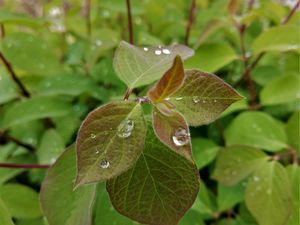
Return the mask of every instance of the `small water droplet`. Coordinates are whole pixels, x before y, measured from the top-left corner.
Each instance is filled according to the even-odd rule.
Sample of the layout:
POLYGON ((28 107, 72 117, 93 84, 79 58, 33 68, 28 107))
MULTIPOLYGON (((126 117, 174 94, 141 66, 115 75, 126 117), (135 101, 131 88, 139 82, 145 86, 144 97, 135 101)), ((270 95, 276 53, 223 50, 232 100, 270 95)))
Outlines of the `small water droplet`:
POLYGON ((168 97, 164 99, 167 100, 167 101, 171 99, 168 97))
POLYGON ((259 182, 260 180, 260 178, 256 176, 254 176, 253 179, 254 181, 259 182))
POLYGON ((109 167, 110 165, 109 161, 105 160, 107 159, 102 159, 100 163, 100 167, 103 169, 105 169, 109 167))
POLYGON ((101 152, 97 149, 96 148, 95 154, 99 154, 101 152))
POLYGON ((178 146, 183 146, 189 143, 190 139, 190 135, 188 131, 186 129, 182 128, 178 128, 175 132, 173 136, 172 135, 172 139, 175 145, 178 146))
POLYGON ((200 98, 197 96, 193 96, 192 99, 193 103, 197 103, 200 102, 200 98))
POLYGON ((125 119, 120 125, 118 129, 118 136, 122 138, 128 138, 131 134, 134 127, 134 121, 133 121, 129 119, 125 119))
POLYGON ((89 136, 93 139, 97 138, 95 137, 97 136, 93 133, 89 136))
POLYGON ((216 104, 217 100, 216 99, 213 100, 216 104))
POLYGON ((162 51, 161 53, 161 50, 155 50, 155 55, 161 55, 162 51))
POLYGON ((175 100, 178 101, 182 100, 184 98, 180 97, 176 97, 175 100))
POLYGON ((149 49, 147 47, 144 47, 143 49, 146 53, 149 49))
POLYGON ((171 54, 171 51, 168 49, 163 49, 162 52, 167 55, 171 54))
POLYGON ((201 101, 204 103, 206 103, 206 100, 201 101))
POLYGON ((163 47, 160 45, 158 45, 158 48, 161 49, 163 47))

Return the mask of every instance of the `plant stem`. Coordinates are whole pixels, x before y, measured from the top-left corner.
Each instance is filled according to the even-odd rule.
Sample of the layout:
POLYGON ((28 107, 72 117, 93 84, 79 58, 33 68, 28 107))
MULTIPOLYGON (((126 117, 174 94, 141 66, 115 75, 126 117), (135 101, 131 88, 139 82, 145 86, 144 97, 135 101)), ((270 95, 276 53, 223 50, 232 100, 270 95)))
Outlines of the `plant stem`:
POLYGON ((300 4, 300 0, 298 0, 294 7, 293 7, 289 13, 284 19, 282 22, 282 25, 284 25, 288 23, 288 22, 294 14, 296 11, 298 7, 299 9, 300 4))
POLYGON ((125 93, 123 100, 125 101, 128 100, 129 97, 132 91, 132 89, 130 88, 128 88, 125 93))
POLYGON ((0 53, 0 57, 4 64, 6 68, 10 74, 12 78, 18 86, 19 87, 21 91, 23 96, 28 98, 29 96, 30 98, 30 94, 22 83, 17 76, 14 70, 13 69, 12 65, 11 65, 1 52, 0 53))
POLYGON ((128 31, 129 39, 129 43, 134 44, 133 35, 133 27, 132 22, 131 7, 130 0, 126 0, 127 11, 128 21, 128 31))
POLYGON ((0 24, 0 32, 1 38, 4 38, 5 36, 5 28, 3 24, 0 24))
POLYGON ((32 169, 44 169, 44 168, 46 169, 50 167, 50 165, 46 164, 24 164, 8 163, 0 163, 0 168, 15 168, 32 169))
POLYGON ((36 149, 32 146, 17 139, 18 138, 13 137, 2 131, 0 131, 0 139, 3 138, 5 140, 10 141, 18 145, 23 147, 29 151, 30 152, 34 152, 35 150, 36 149))
POLYGON ((189 11, 189 15, 187 24, 186 29, 185 35, 185 39, 184 41, 185 45, 188 45, 190 35, 190 31, 193 23, 195 11, 196 11, 196 0, 192 0, 191 5, 189 11))
POLYGON ((91 35, 91 20, 90 16, 91 6, 91 0, 85 0, 84 7, 85 14, 86 24, 86 29, 88 37, 92 36, 91 35))

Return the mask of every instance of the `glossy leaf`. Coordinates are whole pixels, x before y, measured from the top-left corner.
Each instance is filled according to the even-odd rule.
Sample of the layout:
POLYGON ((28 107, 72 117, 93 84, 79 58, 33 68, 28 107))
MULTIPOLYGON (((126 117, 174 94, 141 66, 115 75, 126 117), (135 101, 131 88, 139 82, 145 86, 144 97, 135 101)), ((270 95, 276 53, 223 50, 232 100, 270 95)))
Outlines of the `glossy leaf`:
POLYGON ((260 150, 251 147, 243 146, 232 146, 220 150, 217 159, 215 169, 212 175, 212 177, 224 185, 230 186, 234 185, 238 183, 250 175, 254 171, 259 168, 268 160, 268 156, 260 150))
POLYGON ((3 225, 14 225, 14 224, 12 220, 9 212, 3 201, 2 201, 0 197, 0 224, 3 225))
POLYGON ((180 88, 184 81, 185 76, 184 71, 183 65, 180 57, 176 56, 173 63, 172 67, 166 72, 155 86, 148 93, 148 95, 150 99, 153 103, 158 102, 160 102, 180 88))
POLYGON ((122 40, 115 54, 114 63, 114 68, 116 72, 119 77, 129 88, 133 89, 133 88, 149 84, 159 79, 164 73, 167 69, 171 67, 173 61, 176 55, 179 55, 183 60, 193 55, 193 50, 185 46, 181 45, 175 45, 163 47, 152 47, 142 48, 134 46, 122 40))
POLYGON ((283 126, 276 120, 267 114, 262 112, 245 112, 238 115, 230 124, 225 131, 225 140, 227 146, 238 144, 251 146, 264 149, 270 151, 275 152, 280 150, 286 147, 286 140, 287 138, 283 126))
POLYGON ((0 196, 2 199, 8 210, 9 211, 11 216, 18 218, 36 218, 40 216, 41 216, 41 211, 38 199, 38 194, 32 189, 26 186, 19 184, 7 183, 9 184, 5 184, 0 187, 0 196))
POLYGON ((266 163, 254 173, 252 177, 249 181, 247 185, 245 197, 246 204, 251 213, 256 219, 260 225, 280 225, 285 224, 291 212, 292 203, 291 194, 291 187, 288 178, 287 174, 282 165, 275 161, 266 163))
POLYGON ((193 126, 197 126, 210 123, 217 119, 217 118, 228 106, 237 101, 243 98, 231 87, 215 75, 203 72, 196 70, 187 70, 186 73, 186 78, 184 83, 182 87, 172 95, 170 96, 169 101, 174 104, 177 108, 179 112, 181 112, 186 119, 189 124, 193 126))
POLYGON ((154 106, 152 115, 153 121, 153 127, 156 135, 163 144, 167 145, 171 149, 178 154, 183 156, 187 159, 193 162, 191 148, 191 142, 189 128, 184 118, 179 112, 173 111, 171 115, 167 116, 163 114, 158 110, 154 106))
POLYGON ((111 201, 117 211, 138 222, 151 225, 176 225, 183 215, 192 205, 197 195, 199 186, 199 178, 197 174, 197 169, 193 163, 181 156, 175 153, 165 146, 160 143, 153 131, 149 127, 147 135, 145 148, 141 156, 132 169, 121 175, 107 182, 107 189, 109 193, 111 201))
POLYGON ((13 81, 13 80, 10 79, 6 72, 2 71, 5 69, 0 67, 0 105, 7 102, 12 100, 18 97, 19 95, 17 87, 13 81))
POLYGON ((78 134, 76 146, 77 152, 77 164, 78 168, 76 182, 76 186, 87 183, 107 180, 119 175, 129 169, 133 166, 143 150, 147 127, 144 119, 141 105, 133 102, 113 102, 96 109, 89 114, 81 126, 78 134))
POLYGON ((300 133, 299 129, 300 125, 300 111, 297 111, 290 117, 286 125, 286 131, 289 145, 290 144, 300 155, 300 143, 299 145, 300 140, 299 139, 300 133))
POLYGON ((299 35, 299 30, 297 26, 277 26, 279 27, 274 27, 262 33, 254 40, 253 45, 252 47, 255 54, 266 51, 287 51, 291 50, 299 52, 300 48, 299 35))
POLYGON ((49 225, 91 225, 91 213, 96 189, 96 185, 87 185, 73 190, 74 181, 76 174, 76 160, 75 147, 71 146, 64 152, 54 165, 50 168, 46 177, 42 185, 40 200, 44 215, 45 215, 48 221, 49 225))
POLYGON ((294 102, 298 100, 300 95, 299 88, 300 78, 297 74, 293 75, 281 76, 271 81, 264 87, 260 93, 260 99, 262 104, 265 105, 273 105, 287 103, 294 102))
POLYGON ((52 97, 44 97, 40 96, 38 97, 34 97, 22 101, 17 103, 10 107, 6 110, 3 122, 3 127, 9 127, 13 126, 30 121, 50 117, 57 117, 66 115, 71 112, 71 106, 65 102, 58 98, 52 97))

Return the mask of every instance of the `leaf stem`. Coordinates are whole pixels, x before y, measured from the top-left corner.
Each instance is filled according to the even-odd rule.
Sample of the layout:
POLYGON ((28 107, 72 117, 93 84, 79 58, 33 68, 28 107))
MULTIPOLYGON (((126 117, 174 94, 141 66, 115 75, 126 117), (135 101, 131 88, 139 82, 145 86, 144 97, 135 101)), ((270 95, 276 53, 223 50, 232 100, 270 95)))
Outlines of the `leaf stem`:
POLYGON ((296 11, 298 7, 299 9, 300 4, 300 0, 297 1, 297 2, 286 17, 284 18, 281 24, 284 25, 288 23, 288 22, 294 14, 296 11))
POLYGON ((15 168, 15 169, 19 168, 28 169, 46 169, 50 167, 50 165, 46 164, 24 164, 8 163, 0 163, 0 168, 15 168))
POLYGON ((34 152, 35 150, 36 149, 32 146, 28 144, 21 141, 14 137, 9 135, 4 131, 0 131, 0 140, 3 139, 7 141, 10 141, 18 145, 23 147, 29 151, 30 152, 34 152))
POLYGON ((91 20, 90 16, 91 6, 91 0, 85 0, 84 5, 84 12, 86 23, 86 29, 87 35, 90 39, 91 33, 91 20))
POLYGON ((196 0, 192 0, 191 5, 189 10, 189 14, 188 21, 186 27, 185 37, 184 41, 185 45, 188 45, 190 35, 190 31, 194 20, 194 16, 196 9, 196 0))
POLYGON ((129 97, 132 92, 132 89, 130 88, 128 88, 125 93, 123 100, 126 101, 127 101, 129 97))
POLYGON ((133 35, 133 29, 132 20, 131 7, 130 0, 126 0, 127 11, 128 21, 128 28, 129 42, 130 44, 134 44, 133 35))
POLYGON ((21 91, 23 96, 29 98, 30 96, 30 94, 22 83, 17 76, 14 70, 13 69, 12 65, 10 63, 0 51, 0 57, 4 64, 7 70, 10 74, 12 78, 18 86, 19 87, 21 91))

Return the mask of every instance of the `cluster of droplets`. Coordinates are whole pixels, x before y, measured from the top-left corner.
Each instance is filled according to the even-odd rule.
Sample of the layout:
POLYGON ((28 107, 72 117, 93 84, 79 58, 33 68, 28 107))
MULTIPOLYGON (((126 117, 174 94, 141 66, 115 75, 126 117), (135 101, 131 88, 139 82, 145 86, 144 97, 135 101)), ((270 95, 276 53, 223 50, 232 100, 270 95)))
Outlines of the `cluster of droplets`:
MULTIPOLYGON (((192 98, 192 102, 196 104, 200 102, 201 100, 199 96, 193 96, 192 98)), ((203 98, 202 103, 206 103, 208 101, 204 99, 203 98)), ((213 102, 216 103, 217 101, 218 100, 214 99, 213 102)))
POLYGON ((173 143, 177 146, 182 146, 187 145, 190 141, 190 133, 185 129, 181 127, 177 129, 176 130, 172 136, 173 143))
POLYGON ((130 137, 134 128, 134 121, 130 119, 125 119, 125 121, 124 119, 118 128, 118 131, 117 135, 121 138, 126 138, 130 137))
MULTIPOLYGON (((166 55, 170 55, 171 53, 171 51, 167 48, 161 48, 163 47, 159 45, 157 50, 156 48, 154 51, 155 56, 156 55, 162 55, 162 54, 166 55)), ((145 47, 142 49, 146 52, 150 51, 149 50, 149 48, 145 47)))

